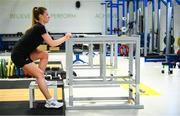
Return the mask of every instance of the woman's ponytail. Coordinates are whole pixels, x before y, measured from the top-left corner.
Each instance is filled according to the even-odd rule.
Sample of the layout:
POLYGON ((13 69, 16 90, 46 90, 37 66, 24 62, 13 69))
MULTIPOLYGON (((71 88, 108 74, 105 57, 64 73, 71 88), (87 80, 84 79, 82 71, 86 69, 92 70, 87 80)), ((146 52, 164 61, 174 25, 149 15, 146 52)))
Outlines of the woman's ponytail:
POLYGON ((32 11, 32 25, 36 24, 39 20, 39 16, 40 14, 43 15, 43 14, 47 9, 44 7, 34 7, 32 11))

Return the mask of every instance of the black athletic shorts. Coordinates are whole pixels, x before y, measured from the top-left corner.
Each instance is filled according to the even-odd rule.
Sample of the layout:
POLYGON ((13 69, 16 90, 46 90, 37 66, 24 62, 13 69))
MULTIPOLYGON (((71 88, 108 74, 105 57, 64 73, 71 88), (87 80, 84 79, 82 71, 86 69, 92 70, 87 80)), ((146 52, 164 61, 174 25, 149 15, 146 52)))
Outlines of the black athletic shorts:
POLYGON ((30 57, 29 55, 25 55, 21 53, 17 52, 12 52, 11 54, 11 58, 14 64, 19 68, 23 67, 25 64, 28 64, 33 62, 30 57))

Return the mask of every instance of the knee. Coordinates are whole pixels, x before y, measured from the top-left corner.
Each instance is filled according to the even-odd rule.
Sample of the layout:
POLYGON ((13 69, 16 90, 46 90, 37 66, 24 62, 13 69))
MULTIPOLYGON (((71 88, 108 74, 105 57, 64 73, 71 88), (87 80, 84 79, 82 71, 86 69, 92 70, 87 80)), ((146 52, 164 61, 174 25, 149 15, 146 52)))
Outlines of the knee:
POLYGON ((42 59, 48 59, 48 52, 42 52, 42 59))
POLYGON ((40 72, 39 70, 36 77, 39 78, 37 79, 44 78, 44 72, 40 70, 40 72))

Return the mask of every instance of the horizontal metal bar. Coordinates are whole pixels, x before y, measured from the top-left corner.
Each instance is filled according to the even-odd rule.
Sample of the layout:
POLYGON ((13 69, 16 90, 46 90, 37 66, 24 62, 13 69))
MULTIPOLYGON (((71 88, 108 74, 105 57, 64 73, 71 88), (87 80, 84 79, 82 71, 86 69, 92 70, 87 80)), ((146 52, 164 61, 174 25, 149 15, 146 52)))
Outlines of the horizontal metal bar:
MULTIPOLYGON (((109 87, 107 88, 112 87, 120 87, 120 85, 118 84, 114 85, 116 84, 111 85, 113 84, 108 84, 104 85, 100 84, 94 85, 88 84, 90 85, 87 84, 85 85, 73 85, 73 88, 95 88, 93 87, 98 88, 96 87, 100 88, 103 87, 101 88, 109 87)), ((69 85, 65 85, 65 88, 69 88, 69 85)))
POLYGON ((113 43, 111 39, 111 41, 91 41, 89 40, 85 41, 81 40, 83 41, 80 40, 78 41, 74 41, 75 44, 84 44, 88 43, 97 44, 107 44, 111 43, 111 44, 115 43, 119 43, 130 44, 136 44, 136 42, 134 41, 127 41, 129 40, 125 41, 113 41, 113 43))
POLYGON ((114 80, 110 81, 106 81, 96 80, 92 81, 94 80, 82 81, 77 81, 73 80, 72 83, 72 85, 76 85, 80 84, 84 85, 89 84, 104 84, 102 85, 109 84, 135 84, 135 81, 125 81, 127 80, 123 81, 112 81, 114 80))
MULTIPOLYGON (((78 67, 82 66, 83 68, 86 67, 88 68, 91 67, 91 64, 73 64, 73 67, 78 67)), ((94 68, 98 67, 97 68, 101 66, 97 64, 93 64, 93 68, 96 67, 94 68)), ((112 65, 105 64, 107 65, 105 66, 111 66, 112 68, 112 65)))
POLYGON ((144 109, 144 106, 142 105, 137 105, 123 104, 116 104, 112 105, 108 104, 109 105, 99 105, 93 106, 95 105, 91 106, 72 106, 74 107, 70 106, 67 106, 66 109, 69 110, 104 110, 109 109, 107 110, 112 109, 144 109))
MULTIPOLYGON (((103 78, 103 76, 87 76, 89 77, 83 76, 78 76, 73 79, 99 79, 99 80, 103 78)), ((119 78, 131 78, 131 76, 105 76, 105 78, 109 79, 116 78, 116 79, 119 78)))
POLYGON ((98 35, 95 36, 86 36, 82 38, 78 37, 80 38, 74 38, 70 40, 73 42, 99 42, 97 43, 102 42, 108 43, 111 42, 136 42, 137 41, 136 38, 138 39, 140 37, 132 36, 134 37, 124 36, 119 36, 121 37, 112 35, 109 36, 105 35, 107 36, 101 35, 96 36, 98 35))
POLYGON ((84 101, 97 100, 128 100, 128 97, 74 97, 73 100, 76 101, 84 101))
MULTIPOLYGON (((93 66, 89 65, 80 64, 76 65, 73 64, 73 69, 87 70, 88 69, 100 69, 100 65, 94 65, 93 63, 93 66)), ((115 67, 111 65, 106 65, 106 69, 113 69, 115 67)))

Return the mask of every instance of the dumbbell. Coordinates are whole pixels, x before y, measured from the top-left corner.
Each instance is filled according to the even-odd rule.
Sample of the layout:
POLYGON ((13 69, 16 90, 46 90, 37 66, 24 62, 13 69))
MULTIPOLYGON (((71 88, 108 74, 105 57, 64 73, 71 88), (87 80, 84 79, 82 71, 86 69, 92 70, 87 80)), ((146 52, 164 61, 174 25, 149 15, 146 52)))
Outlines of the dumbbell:
POLYGON ((55 74, 52 76, 58 77, 57 72, 61 69, 58 67, 52 67, 51 70, 53 73, 51 74, 55 74))
MULTIPOLYGON (((60 74, 62 79, 66 79, 66 71, 62 71, 60 74)), ((73 71, 73 76, 75 76, 76 78, 77 75, 75 71, 73 71)))

